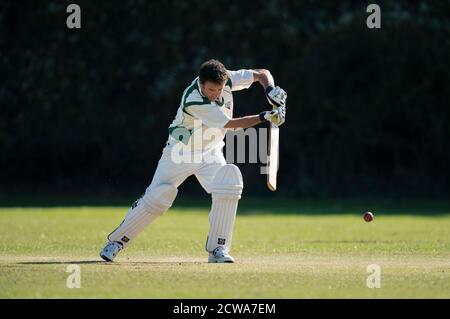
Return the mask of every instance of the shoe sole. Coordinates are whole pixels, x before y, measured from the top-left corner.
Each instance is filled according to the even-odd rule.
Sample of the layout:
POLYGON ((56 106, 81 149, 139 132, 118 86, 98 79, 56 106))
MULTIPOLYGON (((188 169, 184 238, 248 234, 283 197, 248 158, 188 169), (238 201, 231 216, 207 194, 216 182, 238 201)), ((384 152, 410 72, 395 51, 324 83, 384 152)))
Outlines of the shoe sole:
POLYGON ((113 260, 112 260, 101 254, 100 253, 100 257, 104 260, 108 262, 113 262, 113 260))
POLYGON ((208 263, 234 263, 234 260, 230 260, 220 261, 214 259, 210 260, 209 258, 208 263))

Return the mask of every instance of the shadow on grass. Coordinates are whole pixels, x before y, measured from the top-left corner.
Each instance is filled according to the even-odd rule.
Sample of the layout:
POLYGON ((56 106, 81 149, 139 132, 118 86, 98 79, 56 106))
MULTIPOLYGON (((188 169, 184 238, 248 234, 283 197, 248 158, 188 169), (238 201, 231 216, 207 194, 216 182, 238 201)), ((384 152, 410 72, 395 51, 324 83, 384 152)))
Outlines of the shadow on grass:
MULTIPOLYGON (((329 215, 352 214, 362 214, 367 211, 373 212, 376 216, 385 215, 450 215, 450 199, 402 199, 380 198, 328 199, 298 199, 277 197, 272 195, 264 198, 244 197, 239 201, 238 214, 251 215, 274 214, 329 215)), ((42 208, 63 207, 124 207, 124 214, 127 208, 134 202, 136 198, 96 198, 69 196, 62 196, 44 197, 40 196, 32 197, 15 197, 0 195, 0 207, 38 207, 42 208)), ((182 210, 199 210, 207 213, 211 206, 211 198, 207 195, 201 198, 190 198, 180 195, 173 204, 172 209, 182 210)))
POLYGON ((71 264, 107 264, 109 263, 105 261, 93 260, 89 260, 85 261, 59 261, 39 262, 19 262, 15 264, 28 265, 48 265, 71 264))
POLYGON ((265 203, 254 199, 250 199, 239 202, 239 213, 248 215, 255 214, 280 214, 323 215, 341 215, 346 214, 363 216, 364 212, 371 211, 375 216, 390 215, 416 215, 431 216, 450 215, 450 201, 438 200, 385 200, 367 199, 323 200, 308 200, 290 201, 292 200, 269 201, 265 203))
MULTIPOLYGON (((399 240, 339 240, 303 240, 298 243, 303 244, 390 244, 407 243, 411 243, 411 241, 399 240)), ((419 241, 413 241, 416 243, 419 241)))
POLYGON ((189 261, 125 261, 109 262, 97 260, 87 260, 85 261, 52 261, 44 262, 46 261, 40 262, 17 262, 16 265, 61 265, 84 264, 104 265, 113 266, 124 266, 124 265, 128 266, 151 265, 184 265, 203 264, 207 262, 189 261))

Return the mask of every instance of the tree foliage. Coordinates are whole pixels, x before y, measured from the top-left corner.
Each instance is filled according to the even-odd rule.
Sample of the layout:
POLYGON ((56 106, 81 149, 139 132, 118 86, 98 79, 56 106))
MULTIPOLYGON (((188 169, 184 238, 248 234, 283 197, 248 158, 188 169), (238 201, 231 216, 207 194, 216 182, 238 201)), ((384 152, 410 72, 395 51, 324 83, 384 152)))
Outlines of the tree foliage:
MULTIPOLYGON (((330 2, 314 1, 149 1, 135 0, 113 1, 78 1, 82 14, 82 28, 69 30, 66 26, 68 1, 51 0, 47 1, 4 1, 0 10, 0 166, 0 191, 4 193, 31 191, 68 192, 93 191, 136 192, 149 183, 167 137, 167 128, 175 115, 183 90, 196 75, 201 61, 218 57, 229 69, 250 68, 267 68, 289 95, 287 120, 281 132, 280 192, 294 196, 389 195, 446 196, 450 190, 450 174, 447 167, 450 162, 450 110, 449 106, 450 58, 450 1, 393 1, 379 2, 382 10, 382 28, 370 30, 366 26, 366 6, 371 2, 349 1, 330 2)), ((256 85, 235 95, 235 115, 255 114, 267 108, 261 88, 256 85)), ((256 165, 242 165, 246 193, 265 194, 264 178, 256 165)))

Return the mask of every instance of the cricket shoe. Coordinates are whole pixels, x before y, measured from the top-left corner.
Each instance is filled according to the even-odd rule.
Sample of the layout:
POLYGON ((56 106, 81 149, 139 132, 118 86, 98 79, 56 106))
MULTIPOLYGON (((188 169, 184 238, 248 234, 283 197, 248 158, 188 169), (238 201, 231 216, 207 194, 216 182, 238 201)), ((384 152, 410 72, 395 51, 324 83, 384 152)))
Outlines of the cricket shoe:
POLYGON ((100 257, 104 259, 105 261, 112 262, 117 255, 119 251, 121 251, 123 248, 122 244, 118 242, 108 242, 105 246, 100 253, 100 257))
POLYGON ((212 253, 209 254, 208 263, 234 263, 234 259, 233 257, 229 255, 229 253, 224 250, 223 247, 220 246, 215 249, 214 249, 212 253))

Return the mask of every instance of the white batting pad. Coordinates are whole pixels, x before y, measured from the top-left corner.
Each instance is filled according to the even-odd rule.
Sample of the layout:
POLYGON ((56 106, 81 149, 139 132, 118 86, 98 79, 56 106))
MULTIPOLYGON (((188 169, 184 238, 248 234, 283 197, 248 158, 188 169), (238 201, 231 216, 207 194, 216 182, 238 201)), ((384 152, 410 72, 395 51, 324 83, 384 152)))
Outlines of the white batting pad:
POLYGON ((108 237, 108 241, 116 241, 122 243, 125 248, 132 239, 133 239, 159 216, 169 209, 176 197, 178 191, 177 188, 169 184, 161 184, 149 190, 139 199, 132 205, 123 221, 108 237))
POLYGON ((241 173, 237 166, 230 164, 226 164, 218 170, 214 178, 212 186, 212 205, 209 217, 210 228, 206 245, 206 251, 211 252, 219 246, 223 247, 228 253, 231 248, 232 235, 238 203, 238 201, 241 197, 243 186, 243 181, 241 173))

